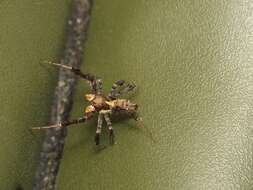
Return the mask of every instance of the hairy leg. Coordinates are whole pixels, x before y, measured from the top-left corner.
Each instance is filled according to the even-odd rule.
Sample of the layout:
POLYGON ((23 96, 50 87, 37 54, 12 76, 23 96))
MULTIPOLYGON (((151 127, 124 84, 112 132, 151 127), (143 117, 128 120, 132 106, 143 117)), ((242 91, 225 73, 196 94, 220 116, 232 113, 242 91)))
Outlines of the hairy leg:
POLYGON ((137 112, 128 112, 127 110, 127 115, 131 118, 135 120, 138 128, 145 130, 146 134, 150 137, 148 138, 152 138, 150 139, 155 143, 156 141, 151 130, 144 126, 143 120, 142 119, 138 114, 137 112))
POLYGON ((102 87, 102 79, 98 78, 97 78, 95 82, 96 84, 95 88, 95 92, 100 95, 102 95, 103 92, 102 87))
POLYGON ((115 96, 115 95, 118 89, 119 88, 123 86, 125 82, 124 80, 119 80, 115 82, 112 86, 110 91, 108 95, 108 98, 112 100, 117 98, 115 96))
POLYGON ((92 115, 86 115, 84 116, 76 119, 64 121, 57 124, 46 126, 41 127, 37 127, 31 128, 34 130, 40 130, 44 129, 57 128, 66 127, 70 125, 75 124, 82 123, 88 120, 91 116, 92 115))
POLYGON ((126 84, 124 80, 119 80, 115 82, 112 87, 109 94, 108 93, 108 98, 111 100, 115 99, 120 96, 124 94, 133 90, 136 86, 133 84, 128 83, 126 84))
POLYGON ((97 128, 95 138, 95 144, 98 145, 100 144, 100 136, 102 128, 103 119, 103 115, 101 114, 99 114, 98 117, 97 128))
POLYGON ((108 127, 109 131, 109 139, 111 144, 114 144, 114 136, 115 138, 114 133, 111 121, 109 115, 110 114, 104 114, 104 117, 108 127))
POLYGON ((82 73, 80 69, 75 68, 71 66, 66 65, 52 62, 47 62, 47 63, 63 68, 68 70, 72 72, 76 75, 80 77, 80 78, 85 80, 89 82, 91 86, 93 92, 101 94, 102 92, 102 80, 99 78, 91 74, 87 73, 86 74, 82 73))

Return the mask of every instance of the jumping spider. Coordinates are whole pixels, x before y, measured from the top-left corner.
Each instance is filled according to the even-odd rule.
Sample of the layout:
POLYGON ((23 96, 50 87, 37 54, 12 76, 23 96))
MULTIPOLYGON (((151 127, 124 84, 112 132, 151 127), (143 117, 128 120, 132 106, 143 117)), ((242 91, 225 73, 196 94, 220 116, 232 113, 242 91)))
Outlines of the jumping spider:
POLYGON ((95 144, 98 145, 100 144, 100 136, 102 128, 103 119, 105 119, 107 125, 109 130, 109 139, 111 144, 114 144, 114 134, 112 124, 109 115, 115 113, 124 113, 135 120, 140 122, 140 118, 137 115, 137 108, 138 108, 137 104, 133 103, 126 99, 120 99, 119 97, 124 94, 133 90, 136 86, 133 84, 127 83, 123 80, 119 80, 114 83, 108 95, 104 95, 102 91, 102 80, 94 75, 82 73, 80 70, 67 65, 49 62, 49 63, 63 68, 69 70, 81 78, 89 82, 92 90, 92 94, 86 94, 84 98, 92 104, 86 107, 84 116, 76 119, 64 121, 53 125, 41 127, 36 127, 31 129, 38 129, 36 130, 55 128, 65 127, 74 124, 82 123, 86 121, 92 117, 96 113, 98 113, 98 119, 96 132, 95 139, 95 144))

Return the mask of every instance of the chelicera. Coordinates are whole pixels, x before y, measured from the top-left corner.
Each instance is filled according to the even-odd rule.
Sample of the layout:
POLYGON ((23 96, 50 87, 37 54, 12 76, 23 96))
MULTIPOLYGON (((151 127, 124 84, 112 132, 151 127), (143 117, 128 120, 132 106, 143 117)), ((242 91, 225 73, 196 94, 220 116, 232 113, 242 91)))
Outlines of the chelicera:
POLYGON ((98 113, 97 127, 95 137, 95 144, 98 145, 100 144, 100 136, 102 128, 103 121, 104 119, 108 127, 109 133, 109 139, 111 144, 114 144, 114 133, 111 120, 109 115, 116 113, 122 113, 126 114, 131 118, 137 121, 141 120, 137 114, 137 110, 138 106, 134 103, 127 99, 121 99, 120 97, 125 94, 135 89, 135 85, 131 83, 127 83, 123 80, 119 80, 115 82, 112 86, 110 91, 108 95, 103 95, 102 85, 102 81, 100 78, 90 74, 83 74, 80 70, 67 65, 55 63, 50 62, 50 64, 66 69, 72 72, 76 75, 85 80, 88 81, 91 87, 92 93, 85 95, 85 99, 90 102, 90 105, 85 108, 84 112, 84 116, 79 118, 65 121, 52 125, 41 127, 36 127, 31 129, 40 130, 45 129, 66 127, 75 124, 82 123, 86 121, 98 113))

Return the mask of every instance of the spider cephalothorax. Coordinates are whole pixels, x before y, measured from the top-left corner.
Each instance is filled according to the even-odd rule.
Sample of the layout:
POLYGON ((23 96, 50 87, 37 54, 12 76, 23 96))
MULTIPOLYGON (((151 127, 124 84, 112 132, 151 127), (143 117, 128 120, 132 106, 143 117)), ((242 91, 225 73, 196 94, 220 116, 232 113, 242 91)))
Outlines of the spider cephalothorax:
POLYGON ((85 94, 85 99, 90 102, 90 105, 85 108, 84 112, 84 116, 77 119, 70 120, 61 122, 57 124, 43 127, 37 127, 32 129, 44 129, 61 127, 65 127, 70 125, 84 122, 88 119, 92 117, 94 113, 98 113, 98 120, 96 133, 95 138, 95 142, 97 146, 100 142, 100 136, 102 127, 103 119, 106 121, 109 131, 110 142, 114 144, 114 134, 111 121, 109 115, 118 112, 124 113, 138 121, 137 113, 136 113, 138 106, 126 99, 119 99, 120 96, 128 92, 133 90, 136 86, 133 84, 127 83, 123 80, 119 80, 114 83, 108 95, 104 95, 102 89, 102 80, 99 78, 90 74, 84 74, 78 69, 69 66, 56 63, 50 63, 52 64, 67 69, 71 71, 82 79, 86 80, 91 84, 92 94, 85 94))

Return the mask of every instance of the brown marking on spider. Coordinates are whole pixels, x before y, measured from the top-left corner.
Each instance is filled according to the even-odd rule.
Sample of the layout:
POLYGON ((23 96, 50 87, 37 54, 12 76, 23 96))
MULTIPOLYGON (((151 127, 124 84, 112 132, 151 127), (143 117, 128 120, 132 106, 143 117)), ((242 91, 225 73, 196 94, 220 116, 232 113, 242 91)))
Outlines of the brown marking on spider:
POLYGON ((66 127, 70 125, 75 124, 81 123, 86 121, 90 118, 96 113, 98 113, 98 119, 96 132, 95 139, 95 144, 98 145, 100 144, 100 136, 102 128, 103 119, 105 120, 108 127, 109 133, 109 139, 111 144, 114 144, 114 134, 112 125, 110 117, 111 114, 118 112, 127 114, 131 118, 137 121, 141 121, 137 114, 137 108, 138 108, 137 104, 133 103, 126 99, 119 99, 120 96, 125 94, 133 90, 136 86, 133 84, 127 83, 123 80, 119 80, 114 83, 108 95, 104 95, 102 89, 102 80, 94 75, 88 74, 83 74, 80 70, 67 65, 64 65, 56 63, 49 62, 49 63, 60 67, 69 70, 81 78, 89 82, 92 90, 92 94, 86 94, 85 99, 90 102, 91 105, 87 106, 84 111, 84 116, 76 119, 64 121, 57 124, 41 127, 31 128, 37 130, 55 128, 66 127))

